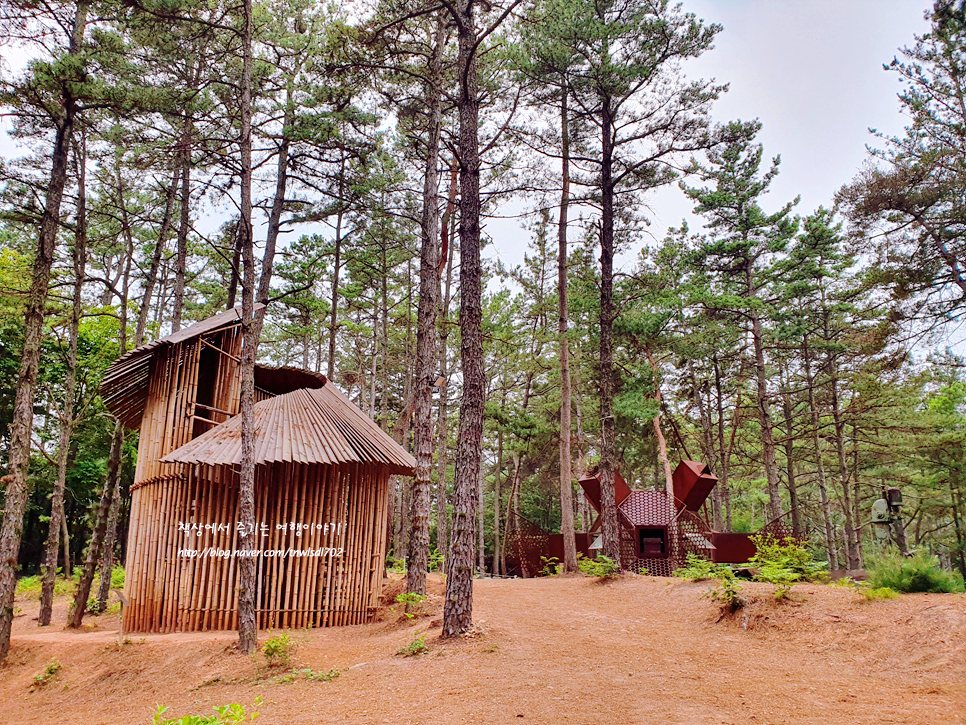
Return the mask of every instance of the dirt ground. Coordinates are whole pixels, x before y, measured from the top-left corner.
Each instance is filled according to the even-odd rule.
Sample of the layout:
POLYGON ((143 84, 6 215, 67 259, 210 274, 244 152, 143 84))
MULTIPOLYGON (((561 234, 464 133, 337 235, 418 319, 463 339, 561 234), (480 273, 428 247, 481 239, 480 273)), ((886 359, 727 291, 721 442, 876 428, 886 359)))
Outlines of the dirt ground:
MULTIPOLYGON (((117 643, 117 616, 94 618, 84 632, 36 628, 37 603, 20 601, 11 654, 0 670, 0 723, 150 724, 158 703, 168 706, 167 717, 211 713, 212 706, 237 702, 249 706, 260 696, 259 721, 266 725, 294 723, 413 724, 512 723, 721 725, 774 724, 842 725, 907 723, 941 725, 966 722, 966 598, 962 595, 907 595, 895 600, 867 603, 853 590, 821 585, 796 585, 790 602, 775 602, 769 585, 747 584, 744 592, 753 602, 735 616, 720 619, 716 604, 704 596, 709 584, 627 575, 604 585, 583 577, 476 581, 473 634, 457 641, 439 641, 443 584, 432 578, 426 615, 409 619, 387 608, 378 622, 368 625, 290 632, 298 645, 292 665, 318 672, 341 671, 332 681, 280 680, 289 670, 267 667, 263 657, 249 658, 234 651, 232 632, 131 636, 129 643, 117 643), (395 652, 422 635, 429 652, 405 658, 395 652), (62 667, 45 685, 33 683, 54 658, 62 667)), ((403 585, 395 580, 387 585, 388 602, 403 585)), ((64 621, 65 604, 55 611, 55 621, 64 621)))

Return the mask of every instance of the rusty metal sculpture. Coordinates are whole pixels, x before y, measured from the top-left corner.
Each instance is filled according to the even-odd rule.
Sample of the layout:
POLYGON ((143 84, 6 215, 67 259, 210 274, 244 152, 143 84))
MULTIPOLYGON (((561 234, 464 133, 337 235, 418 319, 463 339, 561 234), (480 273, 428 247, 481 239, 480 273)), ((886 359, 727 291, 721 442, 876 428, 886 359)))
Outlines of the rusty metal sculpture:
MULTIPOLYGON (((685 460, 678 465, 673 474, 674 502, 670 502, 665 491, 631 490, 619 473, 615 474, 615 492, 620 528, 621 569, 658 576, 668 576, 685 565, 688 553, 719 563, 744 563, 755 553, 755 546, 749 534, 715 532, 699 513, 718 480, 708 466, 700 462, 685 460)), ((551 540, 555 536, 528 522, 529 526, 516 526, 518 533, 507 542, 507 562, 509 570, 523 576, 533 575, 535 562, 552 555, 551 540)), ((601 504, 600 481, 597 470, 584 473, 578 483, 598 516, 590 530, 591 537, 599 531, 601 504)), ((772 522, 761 531, 782 538, 790 533, 781 521, 772 522)), ((596 542, 581 541, 578 548, 591 555, 596 551, 596 542)))

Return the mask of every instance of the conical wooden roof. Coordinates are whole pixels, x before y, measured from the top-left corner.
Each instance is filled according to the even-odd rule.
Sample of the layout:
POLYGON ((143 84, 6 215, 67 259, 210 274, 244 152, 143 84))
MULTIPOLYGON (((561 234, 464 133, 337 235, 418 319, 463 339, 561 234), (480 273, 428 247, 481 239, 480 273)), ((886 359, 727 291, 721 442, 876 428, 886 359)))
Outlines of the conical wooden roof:
MULTIPOLYGON (((296 390, 256 403, 254 409, 256 435, 255 465, 282 462, 330 464, 364 463, 386 466, 393 473, 413 476, 416 460, 344 396, 328 381, 321 388, 296 390)), ((241 461, 241 416, 237 415, 161 458, 162 462, 210 465, 238 465, 241 461)))

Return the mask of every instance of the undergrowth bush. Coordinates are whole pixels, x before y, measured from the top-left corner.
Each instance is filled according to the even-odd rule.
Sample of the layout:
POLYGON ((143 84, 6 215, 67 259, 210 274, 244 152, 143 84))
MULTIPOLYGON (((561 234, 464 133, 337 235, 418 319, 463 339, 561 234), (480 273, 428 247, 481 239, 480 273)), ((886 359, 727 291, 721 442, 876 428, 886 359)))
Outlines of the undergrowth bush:
POLYGON ((557 557, 547 557, 541 556, 542 567, 539 572, 539 576, 553 576, 558 575, 562 572, 563 566, 557 557))
POLYGON ((756 553, 748 563, 758 569, 755 579, 776 585, 775 599, 783 599, 787 597, 792 586, 799 582, 827 581, 826 563, 816 560, 802 543, 793 537, 786 537, 782 539, 766 534, 751 537, 756 546, 756 553))
POLYGON ((717 564, 692 553, 686 554, 686 565, 671 574, 675 577, 691 579, 693 581, 700 581, 716 579, 731 573, 731 569, 725 564, 717 564))
POLYGON ((287 633, 280 633, 269 638, 260 650, 264 656, 269 667, 286 666, 290 665, 291 657, 297 646, 287 633))
POLYGON ((888 587, 859 587, 857 589, 864 598, 868 602, 894 599, 898 597, 899 593, 888 587))
POLYGON ((406 564, 405 559, 395 557, 389 554, 386 559, 386 569, 393 573, 406 573, 406 564))
MULTIPOLYGON (((163 714, 168 708, 158 704, 153 721, 154 725, 238 725, 245 722, 253 722, 259 714, 254 711, 249 715, 245 706, 235 703, 230 705, 214 707, 215 715, 202 716, 198 715, 185 716, 177 719, 164 719, 163 714)), ((255 697, 253 708, 261 704, 262 697, 255 697)))
POLYGON ((429 651, 428 647, 425 643, 425 634, 424 634, 417 637, 408 644, 397 649, 396 654, 408 657, 421 655, 429 651))
MULTIPOLYGON (((396 598, 396 602, 403 605, 403 612, 406 617, 410 619, 414 618, 418 614, 422 614, 422 606, 428 596, 410 592, 397 594, 396 598)), ((390 610, 395 612, 395 607, 391 607, 390 610)))
POLYGON ((45 686, 52 680, 54 679, 63 667, 57 659, 52 659, 46 666, 43 672, 37 675, 33 679, 33 684, 30 689, 32 689, 45 686))
POLYGON ((583 573, 597 578, 602 581, 614 577, 620 573, 620 566, 610 558, 600 554, 594 559, 582 557, 578 558, 578 567, 583 573))
POLYGON ((723 614, 727 613, 733 614, 743 607, 747 602, 741 594, 742 589, 731 570, 727 569, 719 573, 717 580, 719 584, 715 587, 710 587, 705 594, 719 605, 723 614))
POLYGON ((868 579, 872 588, 887 587, 897 592, 906 593, 926 592, 931 593, 957 593, 965 591, 962 577, 957 573, 943 569, 936 557, 924 552, 919 552, 910 557, 902 557, 897 551, 874 558, 868 570, 868 579))

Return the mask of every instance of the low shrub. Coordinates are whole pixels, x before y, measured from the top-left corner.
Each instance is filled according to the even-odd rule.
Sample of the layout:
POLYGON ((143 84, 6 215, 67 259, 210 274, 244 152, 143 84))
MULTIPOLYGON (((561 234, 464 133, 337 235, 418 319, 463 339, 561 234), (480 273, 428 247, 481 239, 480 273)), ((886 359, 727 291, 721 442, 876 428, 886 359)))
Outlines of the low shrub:
MULTIPOLYGON (((213 707, 216 714, 204 716, 196 715, 186 716, 176 719, 164 719, 163 714, 168 708, 158 704, 153 721, 154 725, 239 725, 245 722, 253 722, 259 714, 254 711, 249 715, 245 706, 235 703, 230 705, 213 707)), ((254 701, 253 708, 259 706, 262 699, 260 695, 254 701)))
POLYGON ((542 567, 539 572, 539 576, 554 576, 560 574, 562 571, 562 565, 557 557, 547 557, 541 556, 542 567))
POLYGON ((919 552, 910 557, 902 557, 897 551, 874 558, 868 570, 868 580, 871 587, 876 588, 887 587, 897 592, 906 593, 959 593, 965 591, 962 577, 957 573, 943 569, 936 557, 924 552, 919 552))
POLYGON ((741 594, 742 588, 729 568, 723 569, 717 578, 718 583, 717 587, 710 587, 705 594, 719 605, 723 614, 733 614, 743 607, 748 602, 741 594))
MULTIPOLYGON (((428 596, 415 593, 407 592, 396 595, 396 602, 404 606, 403 612, 407 618, 411 619, 421 612, 422 606, 428 596), (414 614, 412 610, 416 610, 414 614)), ((390 611, 396 611, 393 606, 390 611)))
POLYGON ((700 581, 718 579, 731 573, 731 569, 725 564, 717 564, 692 553, 686 554, 686 565, 680 569, 674 571, 672 575, 675 577, 691 579, 693 581, 700 581))
POLYGON ((260 650, 264 656, 269 667, 288 666, 291 661, 291 657, 297 647, 290 637, 287 633, 280 633, 269 638, 260 650))
POLYGON ((586 558, 582 557, 578 559, 578 567, 582 573, 595 577, 601 581, 609 579, 620 573, 620 566, 611 559, 603 555, 599 555, 594 559, 586 558))
POLYGON ((42 687, 46 685, 55 678, 62 668, 62 666, 57 659, 52 659, 46 666, 43 672, 34 677, 32 688, 42 687))
POLYGON ((396 654, 401 655, 406 657, 417 656, 428 652, 428 647, 425 643, 425 634, 417 637, 408 644, 397 649, 396 654))
POLYGON ((751 537, 756 546, 756 554, 749 560, 749 564, 759 570, 754 579, 776 585, 775 597, 780 600, 787 597, 792 586, 798 582, 827 581, 826 563, 816 560, 802 543, 793 537, 781 539, 766 534, 751 537))
POLYGON ((404 559, 395 557, 391 555, 388 555, 386 561, 386 569, 391 572, 396 573, 406 573, 406 563, 404 559))

